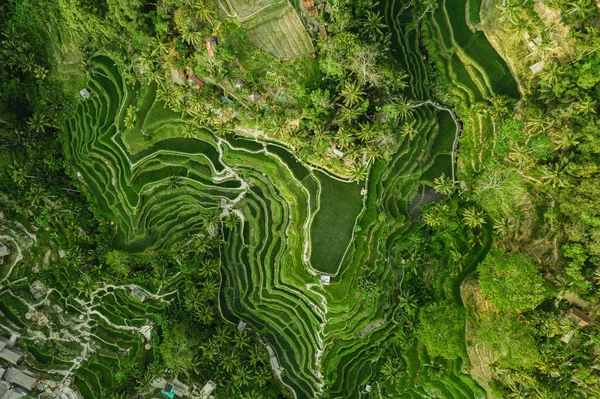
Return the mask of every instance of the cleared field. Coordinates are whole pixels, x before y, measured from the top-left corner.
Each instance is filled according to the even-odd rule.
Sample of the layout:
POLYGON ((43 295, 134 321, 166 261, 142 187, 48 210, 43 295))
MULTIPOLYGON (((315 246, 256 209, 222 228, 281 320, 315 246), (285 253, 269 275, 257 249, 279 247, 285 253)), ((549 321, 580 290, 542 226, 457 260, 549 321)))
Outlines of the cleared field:
POLYGON ((310 54, 314 51, 311 39, 295 9, 286 2, 279 4, 270 6, 258 12, 250 18, 243 20, 242 23, 247 32, 250 42, 262 50, 278 58, 287 59, 291 59, 310 54))

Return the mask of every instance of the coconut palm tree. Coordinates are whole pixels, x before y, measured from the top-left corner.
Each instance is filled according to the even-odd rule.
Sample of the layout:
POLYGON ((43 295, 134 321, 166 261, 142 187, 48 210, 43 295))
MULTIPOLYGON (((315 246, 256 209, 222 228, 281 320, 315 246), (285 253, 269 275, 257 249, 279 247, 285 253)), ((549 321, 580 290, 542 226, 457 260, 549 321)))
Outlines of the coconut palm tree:
POLYGON ((208 303, 204 302, 204 303, 199 304, 195 312, 196 318, 206 325, 212 324, 215 318, 215 314, 214 307, 208 303))
POLYGON ((354 140, 354 136, 350 130, 341 127, 337 134, 336 139, 336 143, 337 147, 343 150, 349 147, 354 140))
POLYGON ((564 167, 561 163, 557 162, 550 166, 542 165, 541 170, 543 175, 540 180, 552 186, 552 188, 565 187, 567 183, 566 181, 566 177, 563 172, 564 167))
POLYGON ((354 179, 357 183, 363 181, 367 178, 369 170, 368 171, 368 166, 361 163, 359 164, 353 164, 350 172, 353 180, 354 179))
POLYGON ((455 185, 452 179, 442 174, 442 175, 434 179, 433 186, 435 190, 441 194, 449 196, 456 190, 455 185))
POLYGON ((215 279, 208 279, 203 282, 201 293, 202 291, 202 296, 208 300, 214 300, 216 297, 219 291, 220 286, 218 281, 215 279))
POLYGON ((204 0, 194 0, 192 7, 196 18, 208 24, 213 25, 213 23, 216 13, 211 3, 204 0))
POLYGON ((223 219, 225 227, 231 230, 238 226, 239 220, 238 216, 235 213, 231 212, 228 216, 223 219))
POLYGON ((206 278, 213 277, 219 275, 220 271, 220 263, 218 259, 212 258, 201 260, 199 272, 200 277, 206 278))
POLYGON ((221 359, 220 365, 223 370, 228 373, 232 373, 235 370, 239 368, 240 364, 240 363, 239 359, 235 353, 236 352, 229 352, 228 354, 224 355, 221 359))
POLYGON ((181 33, 181 38, 183 42, 196 48, 196 49, 200 48, 203 43, 204 39, 204 34, 201 32, 192 30, 187 26, 181 33))
POLYGON ((412 141, 418 131, 415 126, 416 124, 416 119, 411 119, 413 120, 407 121, 402 125, 401 130, 402 135, 412 141))
POLYGON ((402 310, 408 315, 411 316, 415 315, 419 307, 417 300, 415 295, 407 292, 401 292, 397 298, 399 302, 398 308, 402 310))
POLYGON ((263 346, 259 344, 256 344, 251 348, 250 353, 250 361, 251 365, 255 368, 259 365, 264 363, 265 365, 268 360, 267 352, 263 346))
POLYGON ((232 378, 234 386, 235 386, 239 389, 248 386, 251 382, 250 373, 246 365, 242 365, 237 367, 234 373, 232 378))
POLYGON ((48 128, 53 126, 51 121, 49 117, 41 112, 35 112, 27 121, 27 125, 29 130, 36 133, 42 133, 48 128))
POLYGON ((353 107, 359 104, 364 100, 366 93, 363 88, 358 81, 354 80, 347 80, 344 84, 340 93, 340 95, 343 99, 343 102, 346 107, 353 107))
POLYGON ((499 218, 494 220, 493 229, 497 232, 500 237, 503 237, 507 235, 514 230, 514 225, 510 219, 506 217, 502 218, 499 218))
POLYGON ((501 12, 501 16, 499 20, 501 22, 508 22, 514 25, 516 25, 523 20, 521 13, 522 13, 522 6, 518 4, 513 0, 506 0, 502 3, 497 5, 501 12))
POLYGON ((468 227, 473 228, 481 227, 485 223, 485 217, 484 212, 480 210, 473 207, 468 207, 470 208, 465 209, 463 213, 463 220, 468 227))
POLYGON ((411 107, 413 106, 413 101, 400 96, 400 97, 392 102, 393 108, 392 106, 393 112, 393 118, 398 122, 402 120, 407 118, 412 115, 413 111, 411 107))
POLYGON ((359 124, 360 127, 357 130, 357 138, 364 142, 368 142, 373 140, 377 137, 379 133, 379 128, 377 124, 371 123, 359 124))
POLYGON ((384 29, 388 26, 382 22, 382 17, 379 12, 380 11, 375 12, 369 9, 366 13, 365 18, 362 22, 362 32, 364 35, 372 40, 377 40, 384 36, 384 29))

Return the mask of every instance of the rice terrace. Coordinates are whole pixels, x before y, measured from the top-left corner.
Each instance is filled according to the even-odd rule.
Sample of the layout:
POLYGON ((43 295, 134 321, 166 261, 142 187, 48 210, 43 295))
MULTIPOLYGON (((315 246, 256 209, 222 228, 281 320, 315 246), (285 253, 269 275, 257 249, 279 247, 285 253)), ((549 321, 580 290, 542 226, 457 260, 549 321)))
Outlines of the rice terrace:
POLYGON ((561 0, 404 0, 400 1, 316 0, 58 0, 10 0, 0 5, 0 360, 0 398, 296 398, 588 398, 600 393, 600 330, 594 322, 600 313, 597 218, 597 117, 600 83, 599 8, 561 0))

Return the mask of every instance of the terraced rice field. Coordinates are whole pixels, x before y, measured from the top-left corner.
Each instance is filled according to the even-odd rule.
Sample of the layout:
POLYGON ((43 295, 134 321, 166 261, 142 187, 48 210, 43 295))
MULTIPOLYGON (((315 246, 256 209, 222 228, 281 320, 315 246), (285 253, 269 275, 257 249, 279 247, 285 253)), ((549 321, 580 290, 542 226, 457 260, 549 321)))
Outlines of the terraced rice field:
POLYGON ((310 54, 314 51, 312 42, 296 10, 286 1, 245 1, 235 0, 228 3, 229 9, 226 13, 230 16, 234 16, 240 20, 247 33, 250 42, 262 50, 278 58, 291 59, 310 54))
MULTIPOLYGON (((447 362, 440 373, 432 373, 427 366, 430 359, 422 346, 415 346, 400 355, 403 378, 393 384, 380 380, 381 348, 395 330, 393 292, 383 291, 373 304, 357 293, 358 278, 365 266, 381 287, 393 272, 387 265, 388 250, 412 227, 408 207, 420 187, 443 173, 453 173, 453 149, 457 127, 450 111, 432 102, 427 84, 433 71, 420 51, 418 31, 410 27, 410 11, 401 2, 380 5, 393 34, 394 54, 411 77, 406 95, 420 105, 414 109, 420 133, 412 140, 404 139, 391 161, 377 161, 371 168, 365 195, 360 195, 364 185, 343 181, 299 162, 287 149, 273 143, 230 137, 220 138, 198 125, 193 138, 186 137, 186 120, 168 110, 155 97, 155 88, 128 87, 110 58, 97 56, 98 70, 87 83, 93 98, 81 103, 68 127, 69 139, 65 145, 73 165, 103 211, 114 221, 118 232, 114 245, 126 251, 139 252, 166 247, 185 240, 200 231, 203 212, 235 212, 241 223, 225 233, 220 301, 223 316, 234 324, 241 318, 258 330, 274 348, 283 369, 282 380, 300 398, 313 398, 326 390, 331 397, 356 398, 364 396, 364 385, 378 383, 390 397, 481 398, 481 388, 461 371, 461 361, 447 362), (139 106, 137 126, 126 130, 122 121, 130 103, 139 106), (331 285, 320 284, 320 273, 333 275, 331 285), (379 214, 385 214, 392 223, 379 223, 379 214), (229 210, 220 210, 221 199, 229 210)), ((471 103, 512 87, 510 82, 497 83, 503 78, 501 62, 492 73, 469 57, 457 44, 469 48, 473 35, 462 32, 446 10, 454 0, 449 0, 426 22, 439 37, 438 46, 448 57, 446 73, 471 103)), ((75 384, 93 394, 110 377, 102 365, 111 359, 100 360, 83 368, 75 384)), ((455 292, 465 274, 451 281, 440 275, 440 283, 456 301, 455 292)), ((475 266, 479 255, 487 250, 485 243, 474 247, 463 244, 475 266)), ((108 338, 117 333, 104 326, 97 334, 108 338)), ((118 307, 116 294, 102 306, 118 307)), ((113 311, 114 323, 129 316, 113 311)), ((487 129, 489 121, 479 119, 481 129, 487 129)), ((462 4, 463 25, 466 10, 462 4)))

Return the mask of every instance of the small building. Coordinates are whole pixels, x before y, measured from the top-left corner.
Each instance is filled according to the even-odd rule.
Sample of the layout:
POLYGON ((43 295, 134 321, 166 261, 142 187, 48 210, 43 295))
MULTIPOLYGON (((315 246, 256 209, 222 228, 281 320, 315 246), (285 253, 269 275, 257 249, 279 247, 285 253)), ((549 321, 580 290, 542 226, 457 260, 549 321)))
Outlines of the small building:
POLYGON ((221 208, 225 208, 227 205, 227 200, 225 198, 221 198, 220 201, 220 206, 221 208))
POLYGON ((239 79, 234 83, 234 87, 238 90, 241 90, 245 88, 246 87, 246 83, 243 80, 239 79))
POLYGON ((207 50, 210 57, 214 57, 214 51, 217 44, 217 42, 215 38, 211 38, 207 40, 206 45, 207 50))
POLYGON ((9 382, 15 385, 19 386, 28 390, 33 390, 37 384, 37 380, 30 376, 15 368, 10 368, 6 370, 4 375, 4 379, 9 382))
POLYGON ((248 98, 249 98, 250 101, 255 103, 259 101, 261 97, 261 95, 259 92, 255 91, 251 93, 248 98))
POLYGON ((281 379, 281 369, 279 365, 278 360, 276 356, 271 356, 270 359, 270 363, 271 367, 279 379, 280 377, 281 379))
POLYGON ((529 67, 533 75, 537 74, 538 73, 543 70, 544 66, 545 66, 545 62, 543 60, 534 64, 529 67))
POLYGON ((211 380, 209 380, 204 386, 201 391, 200 394, 200 398, 203 399, 209 399, 210 396, 216 387, 216 384, 211 380))
POLYGON ((579 309, 574 307, 573 309, 572 307, 570 314, 569 313, 569 318, 575 322, 581 327, 584 327, 589 325, 590 324, 590 320, 587 314, 579 309))
POLYGON ((167 383, 161 391, 162 394, 170 399, 174 399, 175 397, 174 389, 175 389, 173 384, 167 383))
POLYGON ((247 323, 242 320, 240 320, 238 324, 237 328, 239 331, 243 331, 246 328, 247 324, 247 323))
POLYGON ((231 105, 233 104, 233 101, 229 98, 227 96, 223 96, 222 95, 221 100, 224 104, 231 105))
POLYGON ((321 274, 320 280, 323 285, 329 285, 331 281, 331 276, 326 274, 321 274))
POLYGON ((202 88, 204 86, 204 82, 194 75, 191 75, 188 80, 190 83, 194 84, 196 89, 198 90, 202 88))
POLYGON ((561 341, 566 344, 568 344, 574 335, 574 330, 571 330, 561 338, 561 341))
POLYGON ((312 9, 308 9, 308 16, 314 18, 319 16, 319 10, 315 7, 310 8, 312 9))
POLYGON ((147 293, 143 290, 138 287, 134 287, 131 291, 131 295, 135 297, 141 301, 142 302, 144 302, 149 297, 147 293))
POLYGON ((16 365, 21 359, 22 357, 23 356, 11 350, 6 347, 6 343, 2 341, 0 341, 0 359, 2 359, 10 363, 16 365))
MULTIPOLYGON (((1 397, 0 395, 0 399, 20 399, 26 396, 26 395, 17 391, 13 389, 9 390, 7 390, 1 397)), ((1 394, 1 390, 0 392, 1 394)))
POLYGON ((176 69, 176 72, 179 78, 183 80, 184 79, 186 78, 186 75, 184 71, 180 69, 176 69))
POLYGON ((143 325, 140 330, 140 334, 148 341, 152 340, 151 339, 152 327, 151 325, 143 325))
POLYGON ((368 384, 365 387, 365 392, 371 392, 372 388, 372 386, 368 384))
POLYGON ((185 79, 185 74, 180 76, 180 72, 184 72, 179 69, 177 69, 171 68, 170 72, 171 80, 174 83, 180 85, 185 85, 186 80, 185 79))
POLYGON ((31 319, 37 326, 41 327, 47 325, 49 320, 47 316, 43 313, 36 311, 31 315, 31 319))
POLYGON ((10 252, 7 246, 2 244, 0 241, 0 258, 3 257, 7 256, 11 253, 10 252))
POLYGON ((344 153, 340 150, 336 148, 334 148, 333 151, 334 155, 340 158, 344 156, 344 153))
POLYGON ((364 186, 361 190, 361 195, 364 196, 367 194, 367 188, 365 187, 364 186))
POLYGON ((2 379, 6 371, 6 369, 4 368, 0 368, 0 380, 2 379))
POLYGON ((79 93, 82 99, 85 100, 89 99, 91 97, 91 93, 85 88, 79 92, 79 93))

